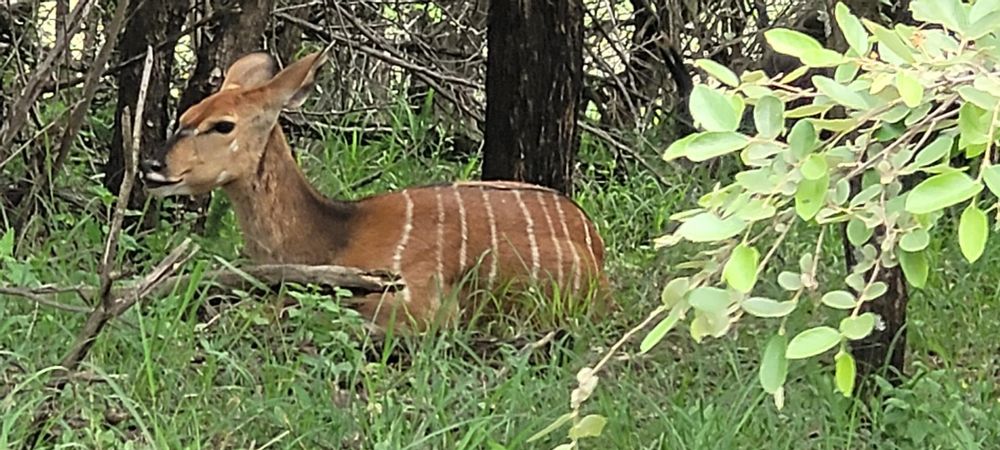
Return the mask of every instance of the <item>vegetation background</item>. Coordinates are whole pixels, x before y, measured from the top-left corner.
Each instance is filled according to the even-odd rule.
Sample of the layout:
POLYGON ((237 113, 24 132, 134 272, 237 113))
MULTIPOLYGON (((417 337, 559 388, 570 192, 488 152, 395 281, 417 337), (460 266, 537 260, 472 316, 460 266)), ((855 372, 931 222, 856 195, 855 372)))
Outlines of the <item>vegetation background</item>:
MULTIPOLYGON (((105 247, 129 146, 121 132, 138 97, 147 46, 154 54, 141 130, 141 152, 167 135, 176 114, 217 88, 225 65, 244 52, 265 48, 285 62, 335 41, 333 58, 307 108, 281 119, 307 175, 326 194, 350 199, 411 185, 482 177, 486 129, 487 27, 491 10, 486 1, 133 0, 129 2, 0 0, 0 351, 0 448, 551 448, 564 440, 559 432, 528 444, 527 439, 567 411, 577 370, 594 364, 620 336, 659 304, 660 291, 693 249, 683 244, 656 252, 652 240, 666 231, 668 218, 739 169, 733 161, 666 163, 659 157, 671 142, 693 130, 686 99, 702 75, 691 62, 708 57, 737 71, 789 72, 797 63, 765 48, 762 32, 778 26, 802 31, 833 48, 844 45, 829 23, 833 4, 824 0, 552 1, 577 5, 582 34, 578 47, 583 59, 571 185, 574 198, 593 216, 609 247, 608 269, 624 309, 604 323, 577 323, 540 350, 524 346, 548 332, 543 323, 513 324, 489 330, 451 330, 423 338, 373 341, 353 314, 314 289, 288 287, 298 304, 285 310, 246 292, 218 293, 193 283, 140 303, 110 323, 77 369, 67 374, 56 369, 87 322, 88 305, 76 291, 102 285, 105 247)), ((936 229, 930 245, 931 272, 925 289, 910 293, 906 378, 867 399, 846 398, 834 390, 829 358, 801 364, 786 387, 786 406, 778 411, 757 383, 757 356, 767 337, 748 320, 722 338, 696 346, 683 329, 674 330, 652 351, 639 355, 637 339, 618 349, 585 409, 609 419, 602 436, 580 443, 587 448, 993 448, 1000 439, 999 348, 991 337, 1000 335, 1000 253, 990 247, 975 266, 955 262, 959 251, 947 229, 936 229)), ((127 281, 144 276, 187 237, 202 249, 178 270, 189 275, 239 262, 240 235, 224 197, 153 201, 138 186, 131 195, 112 275, 127 281)), ((846 2, 856 14, 884 24, 908 23, 907 3, 846 2)), ((792 235, 791 246, 813 246, 813 237, 792 235)), ((843 264, 824 268, 833 276, 847 271, 843 264)))

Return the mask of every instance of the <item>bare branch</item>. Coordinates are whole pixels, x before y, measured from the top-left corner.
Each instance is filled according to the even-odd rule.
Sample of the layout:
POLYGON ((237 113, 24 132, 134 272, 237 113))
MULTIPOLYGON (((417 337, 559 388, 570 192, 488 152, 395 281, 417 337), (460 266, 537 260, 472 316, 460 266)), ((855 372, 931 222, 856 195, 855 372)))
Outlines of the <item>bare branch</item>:
POLYGON ((91 312, 91 308, 61 303, 50 298, 46 295, 43 295, 34 290, 16 287, 0 286, 0 294, 25 299, 41 305, 65 311, 77 313, 87 313, 91 312))
POLYGON ((119 192, 119 198, 112 219, 101 262, 100 277, 101 282, 100 291, 102 301, 107 307, 111 300, 109 295, 112 283, 111 273, 115 261, 120 233, 136 176, 136 169, 140 143, 142 126, 142 121, 147 93, 153 62, 153 49, 150 45, 147 49, 133 124, 129 126, 127 106, 123 113, 123 140, 125 144, 124 161, 124 174, 119 192))

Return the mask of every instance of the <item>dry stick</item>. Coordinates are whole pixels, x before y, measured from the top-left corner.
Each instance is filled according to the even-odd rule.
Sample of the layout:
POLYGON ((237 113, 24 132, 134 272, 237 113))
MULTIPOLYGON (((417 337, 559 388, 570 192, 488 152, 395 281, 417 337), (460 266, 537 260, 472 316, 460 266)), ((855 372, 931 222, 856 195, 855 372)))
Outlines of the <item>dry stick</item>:
POLYGON ((0 286, 0 294, 29 300, 38 304, 70 312, 81 313, 87 313, 91 312, 91 308, 61 303, 51 299, 47 296, 40 294, 29 289, 5 286, 0 286))
POLYGON ((124 150, 124 173, 119 192, 119 198, 114 211, 101 263, 100 278, 100 297, 106 307, 110 301, 110 290, 113 281, 111 275, 117 253, 118 241, 124 218, 129 202, 136 174, 136 168, 140 144, 145 103, 153 62, 153 48, 147 45, 147 49, 133 124, 128 126, 129 112, 127 106, 123 112, 123 142, 126 143, 124 150))
MULTIPOLYGON (((94 308, 70 349, 61 361, 60 365, 65 374, 75 369, 86 355, 90 348, 109 320, 120 315, 137 302, 155 289, 180 267, 192 258, 199 248, 188 238, 172 251, 148 274, 132 296, 122 298, 108 297, 94 308)), ((54 384, 59 388, 66 382, 65 377, 59 377, 54 384)))
POLYGON ((24 199, 18 215, 19 222, 24 223, 33 210, 35 196, 47 189, 52 175, 59 172, 80 130, 93 98, 97 92, 98 84, 110 58, 113 50, 116 46, 120 32, 125 22, 129 0, 120 0, 116 8, 115 14, 107 30, 105 42, 101 49, 88 74, 84 85, 83 100, 77 104, 71 115, 62 137, 56 158, 49 170, 42 172, 29 193, 24 199))
MULTIPOLYGON (((124 174, 100 266, 100 304, 95 306, 84 327, 70 351, 62 361, 61 366, 68 371, 75 369, 105 324, 114 314, 115 301, 110 292, 113 280, 111 274, 113 268, 125 212, 128 206, 136 171, 136 164, 146 94, 153 62, 153 49, 148 47, 139 91, 134 122, 130 127, 128 107, 123 111, 122 132, 125 145, 124 174)), ((170 255, 178 253, 176 248, 170 255)), ((174 258, 180 258, 180 254, 174 258)))
MULTIPOLYGON (((366 293, 383 293, 401 290, 404 286, 398 276, 385 272, 366 272, 356 268, 327 265, 318 266, 293 264, 276 264, 244 267, 237 270, 225 269, 205 272, 198 279, 204 282, 210 282, 226 290, 243 290, 263 284, 269 288, 286 283, 308 284, 338 287, 350 290, 354 289, 366 293)), ((113 290, 112 296, 116 298, 128 298, 138 294, 147 295, 157 295, 163 292, 159 289, 148 291, 142 291, 143 283, 137 286, 113 290)), ((191 275, 180 275, 164 279, 162 287, 191 284, 192 279, 191 275)))

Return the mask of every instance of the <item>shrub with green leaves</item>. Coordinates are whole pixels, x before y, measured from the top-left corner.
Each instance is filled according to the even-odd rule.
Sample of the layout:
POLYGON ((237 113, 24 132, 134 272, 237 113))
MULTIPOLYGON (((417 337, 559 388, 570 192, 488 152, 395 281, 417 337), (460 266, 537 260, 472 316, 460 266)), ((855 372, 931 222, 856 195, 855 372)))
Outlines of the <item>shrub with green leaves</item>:
POLYGON ((771 78, 759 70, 738 75, 710 60, 696 63, 714 79, 693 89, 689 109, 700 131, 674 142, 664 153, 664 160, 683 158, 696 162, 737 155, 744 166, 731 183, 717 186, 699 199, 698 208, 673 214, 676 231, 657 240, 658 246, 670 246, 686 240, 705 247, 684 266, 693 271, 670 281, 663 290, 660 312, 666 315, 640 345, 647 352, 671 329, 690 316, 690 333, 695 340, 723 336, 735 322, 747 314, 773 321, 778 330, 765 347, 760 360, 760 383, 781 407, 789 360, 812 358, 835 351, 836 387, 848 396, 854 388, 855 364, 847 343, 869 336, 880 322, 873 313, 862 313, 862 304, 881 298, 889 287, 876 275, 899 265, 909 284, 921 289, 928 278, 927 248, 931 229, 947 218, 958 216, 958 245, 970 264, 982 255, 989 233, 988 214, 998 208, 994 197, 1000 193, 1000 165, 993 164, 1000 110, 1000 1, 915 0, 910 7, 919 26, 897 25, 891 29, 854 16, 844 4, 837 4, 834 17, 850 48, 844 54, 826 48, 807 35, 788 29, 773 29, 764 34, 773 50, 800 59, 802 67, 771 78), (833 258, 817 243, 814 251, 797 254, 798 270, 767 270, 774 254, 794 251, 781 247, 791 229, 818 228, 819 240, 845 225, 858 262, 844 280, 821 278, 816 269, 833 258), (827 324, 799 330, 786 329, 787 317, 808 301, 829 312, 827 324), (775 274, 777 283, 786 293, 777 299, 754 295, 760 276, 775 274), (812 69, 821 69, 833 76, 813 75, 806 89, 792 85, 812 69), (961 154, 970 165, 956 167, 952 157, 961 154), (960 215, 945 215, 949 207, 965 208, 960 215), (744 109, 753 109, 744 122, 744 109))

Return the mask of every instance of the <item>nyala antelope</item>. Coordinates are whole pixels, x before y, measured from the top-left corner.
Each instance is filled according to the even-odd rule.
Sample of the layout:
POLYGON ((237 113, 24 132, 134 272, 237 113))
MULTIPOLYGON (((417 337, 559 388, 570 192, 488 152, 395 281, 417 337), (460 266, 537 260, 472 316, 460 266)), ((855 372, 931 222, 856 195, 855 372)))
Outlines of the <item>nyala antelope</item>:
POLYGON ((257 263, 333 264, 369 270, 388 270, 399 275, 406 287, 395 293, 365 297, 355 306, 365 318, 382 330, 421 331, 434 319, 454 317, 458 311, 474 309, 479 294, 518 286, 537 285, 543 294, 571 295, 603 311, 611 302, 603 269, 604 245, 594 225, 574 202, 553 190, 529 184, 509 182, 471 182, 409 188, 353 201, 339 201, 322 196, 303 176, 278 122, 280 111, 301 106, 312 89, 316 73, 327 57, 325 51, 309 55, 279 71, 275 60, 266 53, 248 54, 230 65, 220 90, 181 114, 178 129, 151 157, 140 162, 142 177, 149 193, 158 196, 203 194, 220 187, 230 199, 245 239, 244 253, 257 263), (441 302, 451 294, 456 301, 443 308, 441 302), (465 282, 470 274, 476 287, 465 282))

